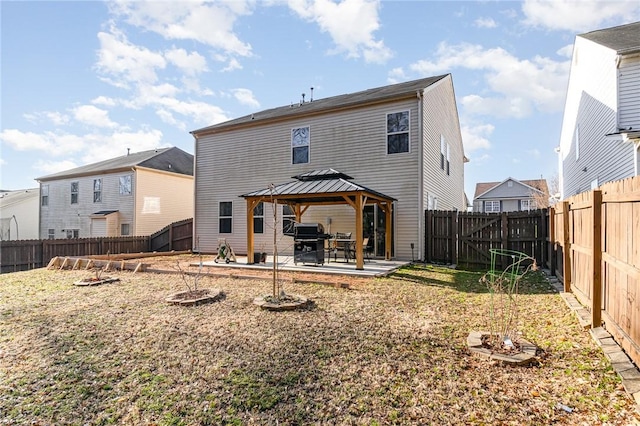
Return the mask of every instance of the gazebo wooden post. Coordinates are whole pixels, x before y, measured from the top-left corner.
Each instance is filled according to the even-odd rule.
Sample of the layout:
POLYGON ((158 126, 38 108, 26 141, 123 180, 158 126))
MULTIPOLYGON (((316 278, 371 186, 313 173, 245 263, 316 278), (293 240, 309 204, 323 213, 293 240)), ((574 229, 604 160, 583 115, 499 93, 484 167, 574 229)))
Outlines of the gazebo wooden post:
POLYGON ((253 252, 254 248, 254 209, 258 202, 260 202, 255 199, 251 198, 247 198, 247 204, 246 202, 247 210, 247 264, 254 264, 253 252))
POLYGON ((364 270, 363 243, 363 210, 364 198, 362 194, 358 193, 355 198, 356 224, 356 245, 355 249, 356 259, 356 270, 364 270))
POLYGON ((386 202, 385 215, 385 256, 385 260, 391 260, 391 254, 392 232, 392 208, 393 202, 386 202))

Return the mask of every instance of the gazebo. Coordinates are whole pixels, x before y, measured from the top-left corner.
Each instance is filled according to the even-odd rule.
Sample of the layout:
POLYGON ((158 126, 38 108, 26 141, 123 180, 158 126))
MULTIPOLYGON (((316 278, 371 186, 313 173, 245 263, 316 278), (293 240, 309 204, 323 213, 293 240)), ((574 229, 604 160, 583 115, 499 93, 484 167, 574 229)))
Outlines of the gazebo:
MULTIPOLYGON (((333 169, 324 169, 312 171, 292 177, 296 180, 284 184, 272 185, 267 188, 240 195, 246 200, 247 216, 247 253, 252 253, 254 249, 254 208, 261 202, 266 203, 285 204, 289 205, 295 214, 296 222, 300 223, 302 216, 310 206, 333 205, 349 205, 355 210, 356 270, 364 270, 363 239, 363 210, 366 205, 378 205, 384 213, 386 218, 385 247, 385 260, 391 260, 391 218, 393 206, 395 199, 351 181, 352 177, 333 169)), ((255 262, 252 256, 247 256, 249 265, 255 262)))

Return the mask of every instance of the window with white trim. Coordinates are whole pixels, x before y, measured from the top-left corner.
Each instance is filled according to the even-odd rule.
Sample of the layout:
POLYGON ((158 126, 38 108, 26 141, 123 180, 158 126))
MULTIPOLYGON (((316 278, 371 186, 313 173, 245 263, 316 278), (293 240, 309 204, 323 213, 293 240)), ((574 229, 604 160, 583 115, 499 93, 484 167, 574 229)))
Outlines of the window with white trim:
POLYGON ((520 200, 520 210, 523 211, 530 211, 532 208, 532 200, 528 199, 524 200, 520 200))
POLYGON ((80 182, 76 181, 75 182, 71 182, 71 187, 70 191, 71 195, 71 204, 76 204, 78 203, 79 189, 79 183, 80 182))
POLYGON ((440 162, 440 166, 442 170, 445 170, 445 160, 446 148, 446 144, 445 139, 443 135, 441 135, 441 149, 440 162))
POLYGON ((119 179, 119 194, 122 195, 131 195, 132 191, 132 176, 130 175, 126 175, 124 176, 120 176, 119 179))
POLYGON ((254 233, 259 234, 264 233, 264 202, 259 202, 254 208, 253 213, 254 233))
POLYGON ((310 162, 309 158, 310 144, 310 128, 308 127, 293 128, 291 142, 292 150, 292 164, 305 164, 310 162))
POLYGON ((121 226, 121 230, 120 234, 123 236, 126 236, 130 235, 130 224, 126 223, 122 223, 121 226))
POLYGON ((232 233, 232 215, 233 211, 232 206, 232 202, 219 202, 219 233, 232 233))
POLYGON ((41 186, 41 206, 48 206, 49 196, 49 185, 47 184, 41 186))
POLYGON ((500 212, 500 201, 498 200, 492 200, 490 201, 485 201, 484 204, 484 212, 489 213, 496 212, 500 212))
POLYGON ((447 175, 450 175, 450 146, 447 142, 446 149, 446 171, 447 175))
POLYGON ((409 130, 409 110, 392 113, 388 113, 386 117, 387 127, 387 154, 406 153, 410 151, 409 130))
POLYGON ((96 203, 102 202, 102 196, 101 198, 102 190, 102 180, 103 179, 99 178, 93 180, 93 202, 96 203))
POLYGON ((55 229, 49 228, 48 231, 48 239, 55 239, 55 229))
POLYGON ((78 239, 79 237, 79 229, 66 229, 66 238, 69 239, 78 239))

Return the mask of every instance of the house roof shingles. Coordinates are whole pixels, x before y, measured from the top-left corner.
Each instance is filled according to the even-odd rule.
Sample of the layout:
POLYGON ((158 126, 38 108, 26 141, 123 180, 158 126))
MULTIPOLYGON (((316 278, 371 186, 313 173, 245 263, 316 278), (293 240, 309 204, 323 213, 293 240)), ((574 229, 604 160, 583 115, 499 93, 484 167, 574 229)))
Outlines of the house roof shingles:
POLYGON ((186 175, 193 175, 193 155, 186 152, 176 147, 170 147, 139 152, 94 163, 37 178, 38 181, 46 181, 77 176, 96 174, 131 168, 138 166, 186 175))
POLYGON ((604 29, 597 30, 580 35, 580 37, 585 38, 614 50, 620 54, 628 54, 640 51, 640 22, 636 22, 628 24, 604 29))
POLYGON ((296 116, 303 114, 312 114, 326 112, 333 110, 348 108, 367 103, 383 102, 415 95, 417 91, 423 90, 444 78, 449 74, 442 75, 405 82, 332 97, 318 99, 265 110, 196 130, 191 132, 194 136, 247 124, 253 124, 264 121, 296 116))

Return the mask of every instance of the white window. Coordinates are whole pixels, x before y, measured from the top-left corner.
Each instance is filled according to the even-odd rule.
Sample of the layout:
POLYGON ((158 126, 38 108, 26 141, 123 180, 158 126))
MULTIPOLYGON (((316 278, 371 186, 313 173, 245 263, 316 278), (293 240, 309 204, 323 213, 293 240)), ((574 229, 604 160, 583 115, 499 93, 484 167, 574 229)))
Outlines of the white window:
POLYGON ((96 203, 101 202, 102 200, 101 194, 102 190, 102 179, 94 179, 93 184, 93 202, 96 203))
POLYGON ((79 237, 79 230, 77 229, 66 229, 66 238, 69 239, 78 239, 79 237))
POLYGON ((485 201, 484 204, 484 210, 486 213, 499 212, 500 212, 500 201, 496 200, 494 201, 485 201))
POLYGON ((121 224, 121 234, 122 236, 126 236, 130 235, 130 224, 126 223, 122 223, 124 224, 121 224))
POLYGON ((450 175, 450 146, 447 142, 446 151, 446 171, 447 175, 450 175))
POLYGON ((233 211, 232 206, 232 202, 219 202, 219 233, 232 233, 232 213, 233 211))
POLYGON ((124 176, 120 176, 119 179, 119 194, 122 195, 131 195, 132 191, 132 187, 131 184, 132 180, 132 176, 131 175, 128 175, 124 176))
POLYGON ((260 202, 254 208, 254 213, 253 211, 254 216, 253 220, 254 224, 254 233, 260 234, 264 233, 264 203, 260 202))
POLYGON ((77 204, 78 202, 79 188, 79 182, 75 181, 76 182, 71 182, 71 204, 77 204))
POLYGON ((41 190, 41 206, 48 206, 49 194, 49 186, 48 184, 46 185, 42 185, 41 190))
POLYGON ((389 154, 404 153, 409 152, 409 111, 400 111, 402 112, 389 113, 386 118, 387 124, 387 153, 389 154))
POLYGON ((292 164, 304 164, 309 163, 310 137, 310 131, 309 127, 301 127, 292 129, 292 137, 291 141, 292 151, 292 164))
POLYGON ((48 230, 48 239, 55 239, 55 230, 50 228, 48 230))
POLYGON ((520 200, 520 210, 523 211, 527 211, 531 210, 532 204, 532 200, 526 199, 528 200, 520 200))
POLYGON ((445 162, 446 148, 446 144, 445 139, 443 135, 441 135, 441 149, 440 162, 440 166, 442 170, 445 170, 445 162))

